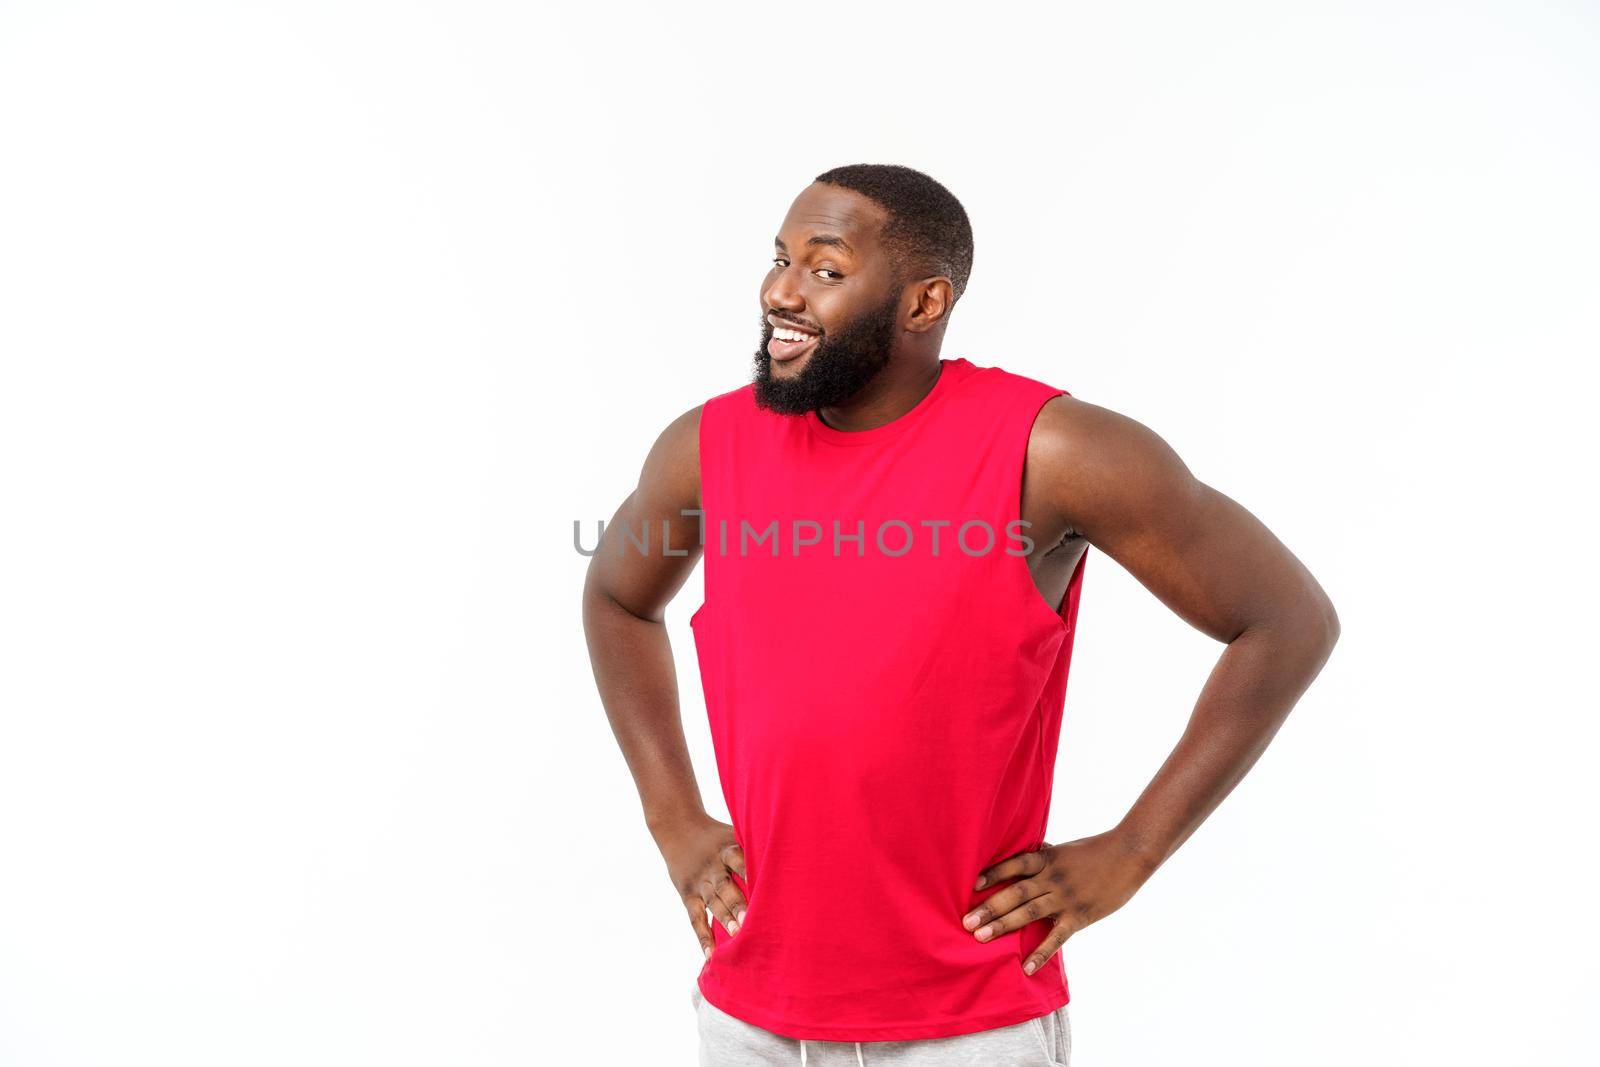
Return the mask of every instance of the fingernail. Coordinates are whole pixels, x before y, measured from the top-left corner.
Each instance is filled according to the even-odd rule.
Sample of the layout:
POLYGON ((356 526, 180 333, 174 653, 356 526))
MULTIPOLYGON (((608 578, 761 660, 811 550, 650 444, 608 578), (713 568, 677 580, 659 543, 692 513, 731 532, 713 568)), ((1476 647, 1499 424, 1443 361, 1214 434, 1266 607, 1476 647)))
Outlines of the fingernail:
POLYGON ((979 919, 978 913, 970 913, 963 918, 963 926, 971 931, 978 923, 979 919))
POLYGON ((986 885, 987 881, 986 876, 979 876, 974 887, 975 889, 981 889, 986 885))
POLYGON ((747 909, 741 908, 735 913, 735 920, 742 923, 747 909))
POLYGON ((993 934, 993 927, 986 925, 977 931, 975 936, 981 941, 986 940, 993 934))
POLYGON ((712 950, 711 946, 707 945, 703 947, 704 958, 709 958, 712 954, 712 950))
POLYGON ((728 931, 730 935, 736 933, 739 927, 739 924, 737 920, 732 920, 728 926, 728 931))
POLYGON ((1023 966, 1025 973, 1032 974, 1036 968, 1036 963, 1030 959, 1023 966))

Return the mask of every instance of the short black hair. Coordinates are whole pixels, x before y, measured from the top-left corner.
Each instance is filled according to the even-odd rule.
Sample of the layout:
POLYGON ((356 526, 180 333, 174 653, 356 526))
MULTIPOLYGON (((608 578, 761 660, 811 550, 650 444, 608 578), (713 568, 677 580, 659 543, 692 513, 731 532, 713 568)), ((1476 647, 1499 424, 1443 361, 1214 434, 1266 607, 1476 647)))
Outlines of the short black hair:
POLYGON ((922 172, 901 165, 883 164, 854 164, 835 168, 818 175, 813 181, 836 185, 860 193, 877 203, 889 213, 881 237, 903 281, 941 274, 950 279, 953 292, 952 307, 965 290, 973 262, 973 236, 969 219, 960 201, 942 184, 922 172))

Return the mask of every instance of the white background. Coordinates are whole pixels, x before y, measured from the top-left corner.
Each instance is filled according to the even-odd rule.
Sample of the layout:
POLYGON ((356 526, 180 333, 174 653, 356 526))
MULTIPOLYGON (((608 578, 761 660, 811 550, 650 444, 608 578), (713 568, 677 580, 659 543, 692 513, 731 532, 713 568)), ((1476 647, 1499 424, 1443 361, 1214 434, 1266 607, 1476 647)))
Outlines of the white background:
MULTIPOLYGON (((1156 428, 1202 478, 1252 508, 1322 579, 1343 618, 1341 646, 1255 771, 1130 905, 1067 944, 1077 1066, 1592 1063, 1595 954, 1593 364, 1600 351, 1600 14, 1595 5, 1507 3, 757 6, 378 4, 0 5, 0 948, 0 1063, 21 1065, 692 1064, 691 984, 701 961, 594 691, 582 635, 572 521, 608 518, 671 417, 746 380, 771 240, 790 201, 818 171, 847 162, 904 162, 948 184, 974 220, 977 263, 944 352, 1044 379, 1156 428)), ((1103 555, 1090 552, 1049 837, 1096 833, 1118 820, 1174 743, 1220 647, 1184 625, 1103 555)), ((686 617, 701 596, 697 573, 669 612, 690 741, 709 808, 723 818, 686 617)))

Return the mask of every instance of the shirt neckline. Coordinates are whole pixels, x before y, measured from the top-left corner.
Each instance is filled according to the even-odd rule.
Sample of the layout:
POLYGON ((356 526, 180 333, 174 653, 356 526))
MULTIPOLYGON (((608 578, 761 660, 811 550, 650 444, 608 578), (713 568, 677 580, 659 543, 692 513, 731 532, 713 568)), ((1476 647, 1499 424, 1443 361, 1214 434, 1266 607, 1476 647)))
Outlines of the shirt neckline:
POLYGON ((911 408, 901 415, 880 426, 858 431, 845 431, 826 425, 815 410, 805 412, 804 418, 814 437, 833 444, 852 446, 877 443, 898 435, 917 421, 958 383, 976 369, 966 358, 958 357, 953 359, 941 358, 939 374, 932 388, 911 408))

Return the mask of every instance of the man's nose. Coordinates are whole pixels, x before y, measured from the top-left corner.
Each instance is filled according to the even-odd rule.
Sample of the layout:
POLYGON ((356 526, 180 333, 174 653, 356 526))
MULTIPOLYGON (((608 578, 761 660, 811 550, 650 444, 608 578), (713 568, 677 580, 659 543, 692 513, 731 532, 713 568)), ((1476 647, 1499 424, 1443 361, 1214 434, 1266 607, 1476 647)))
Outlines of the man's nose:
POLYGON ((804 304, 797 286, 792 280, 789 270, 783 270, 775 277, 763 292, 764 309, 780 308, 791 311, 803 310, 804 304))

